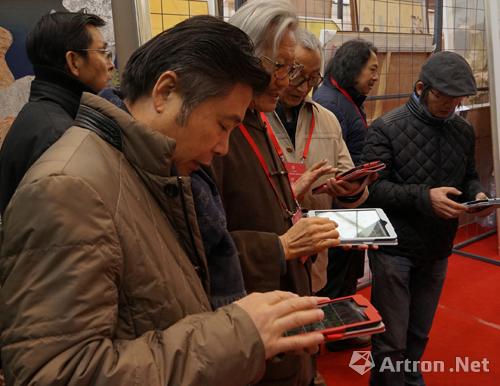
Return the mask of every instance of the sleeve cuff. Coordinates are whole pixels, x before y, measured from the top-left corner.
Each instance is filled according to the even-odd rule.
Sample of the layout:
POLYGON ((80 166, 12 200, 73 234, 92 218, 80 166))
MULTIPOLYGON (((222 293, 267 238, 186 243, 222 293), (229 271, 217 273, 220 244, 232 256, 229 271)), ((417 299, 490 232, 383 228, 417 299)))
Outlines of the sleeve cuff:
POLYGON ((287 271, 287 267, 285 253, 283 247, 279 238, 277 238, 277 241, 280 252, 280 275, 283 276, 285 275, 287 271))

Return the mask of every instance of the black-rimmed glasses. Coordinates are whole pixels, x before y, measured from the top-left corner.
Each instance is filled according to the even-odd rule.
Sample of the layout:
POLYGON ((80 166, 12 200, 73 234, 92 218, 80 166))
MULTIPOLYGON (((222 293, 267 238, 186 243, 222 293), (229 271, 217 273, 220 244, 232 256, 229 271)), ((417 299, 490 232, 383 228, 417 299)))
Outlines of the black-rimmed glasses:
POLYGON ((466 96, 460 96, 456 97, 447 95, 448 94, 443 93, 436 89, 432 89, 432 88, 428 91, 431 93, 435 96, 438 101, 449 101, 454 100, 452 101, 457 101, 461 102, 465 97, 466 96))
POLYGON ((298 76, 302 70, 304 66, 297 64, 285 64, 277 62, 270 58, 266 56, 260 57, 269 63, 269 64, 273 66, 273 73, 276 79, 281 80, 285 79, 287 77, 291 80, 298 76))
POLYGON ((290 80, 290 85, 295 87, 299 87, 305 82, 307 82, 308 86, 313 88, 318 86, 322 82, 323 78, 320 74, 315 74, 310 76, 306 76, 301 73, 300 74, 295 77, 295 78, 290 80))

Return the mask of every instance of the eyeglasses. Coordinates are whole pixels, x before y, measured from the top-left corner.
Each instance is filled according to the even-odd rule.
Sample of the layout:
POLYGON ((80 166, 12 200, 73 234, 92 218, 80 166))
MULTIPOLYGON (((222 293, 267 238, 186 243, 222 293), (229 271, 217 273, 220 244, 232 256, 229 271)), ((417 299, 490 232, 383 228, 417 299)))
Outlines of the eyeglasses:
POLYGON ((464 96, 454 97, 455 96, 450 96, 441 92, 438 90, 434 89, 430 89, 429 92, 433 94, 439 102, 440 101, 454 101, 461 102, 464 98, 464 96))
POLYGON ((305 82, 307 82, 308 86, 313 88, 316 87, 322 82, 323 78, 320 74, 315 74, 311 76, 305 76, 302 74, 297 75, 295 78, 290 80, 290 85, 294 87, 299 87, 305 82))
POLYGON ((298 76, 302 70, 303 66, 299 64, 293 63, 295 64, 285 64, 277 62, 266 56, 262 56, 262 59, 266 60, 269 64, 273 66, 273 71, 272 71, 274 75, 277 80, 282 80, 287 77, 291 80, 298 76))
POLYGON ((93 51, 98 52, 105 56, 106 59, 112 62, 114 62, 114 53, 112 50, 105 48, 100 49, 98 48, 93 49, 89 48, 91 49, 75 49, 70 51, 81 52, 91 52, 93 51))

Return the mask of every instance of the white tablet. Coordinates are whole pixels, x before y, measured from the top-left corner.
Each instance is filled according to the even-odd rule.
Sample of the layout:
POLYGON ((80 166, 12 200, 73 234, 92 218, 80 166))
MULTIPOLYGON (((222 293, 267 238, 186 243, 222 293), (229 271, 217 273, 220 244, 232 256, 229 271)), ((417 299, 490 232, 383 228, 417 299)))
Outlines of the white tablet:
POLYGON ((386 245, 398 245, 397 236, 392 225, 383 210, 379 208, 362 208, 359 209, 314 210, 308 211, 306 216, 313 217, 325 217, 337 223, 341 241, 341 244, 363 245, 367 244, 386 245))

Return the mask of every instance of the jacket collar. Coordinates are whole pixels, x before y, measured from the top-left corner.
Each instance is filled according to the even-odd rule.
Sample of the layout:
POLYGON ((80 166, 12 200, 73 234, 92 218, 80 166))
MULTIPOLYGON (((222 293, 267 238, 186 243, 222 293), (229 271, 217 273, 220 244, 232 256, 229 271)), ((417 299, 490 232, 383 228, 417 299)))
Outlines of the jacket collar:
POLYGON ((441 126, 446 123, 449 118, 445 119, 436 117, 433 116, 421 102, 416 94, 412 94, 409 99, 406 105, 410 112, 417 118, 421 121, 428 125, 433 126, 437 126, 435 127, 441 126))
MULTIPOLYGON (((293 112, 295 113, 297 117, 302 109, 305 109, 309 108, 313 109, 317 111, 319 110, 316 102, 308 95, 304 98, 303 102, 296 106, 292 108, 293 112)), ((278 102, 277 106, 275 111, 278 116, 282 122, 285 117, 285 109, 281 102, 278 102)))
MULTIPOLYGON (((360 93, 353 87, 349 87, 345 89, 342 89, 347 92, 351 98, 358 108, 362 108, 362 106, 367 97, 367 96, 360 93)), ((335 86, 328 77, 328 80, 325 82, 326 86, 331 88, 339 92, 340 92, 340 89, 335 86)))
POLYGON ((354 88, 350 87, 351 88, 347 88, 346 90, 351 97, 355 104, 360 108, 361 108, 363 104, 367 97, 367 96, 360 93, 354 88))
POLYGON ((252 129, 259 130, 265 132, 267 131, 266 127, 262 120, 260 116, 260 112, 249 108, 246 112, 244 118, 243 123, 247 129, 252 129))
POLYGON ((307 95, 304 100, 300 106, 301 109, 309 107, 318 111, 319 110, 318 105, 318 103, 313 100, 310 95, 307 95))
POLYGON ((114 146, 119 145, 127 160, 137 168, 142 170, 149 174, 165 177, 172 176, 172 163, 171 158, 175 148, 175 141, 137 121, 129 114, 101 97, 88 93, 83 93, 81 101, 81 107, 75 120, 77 125, 94 131, 114 146))
POLYGON ((32 82, 30 96, 29 100, 34 102, 44 100, 53 101, 59 105, 72 117, 76 116, 79 106, 81 96, 83 92, 92 92, 91 89, 77 79, 71 76, 65 72, 51 67, 45 66, 34 65, 35 78, 32 82))

